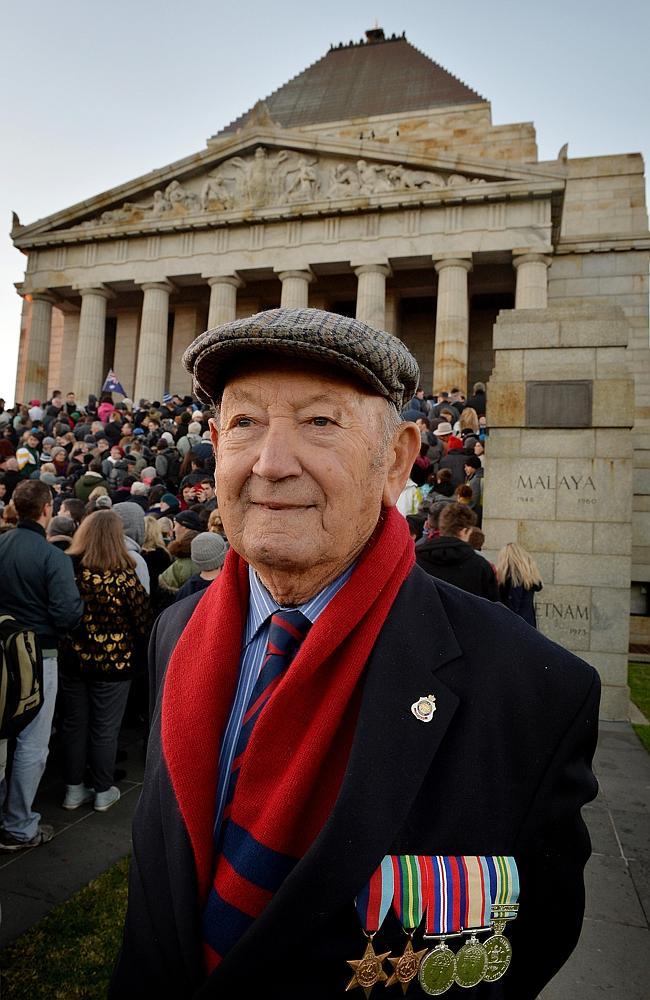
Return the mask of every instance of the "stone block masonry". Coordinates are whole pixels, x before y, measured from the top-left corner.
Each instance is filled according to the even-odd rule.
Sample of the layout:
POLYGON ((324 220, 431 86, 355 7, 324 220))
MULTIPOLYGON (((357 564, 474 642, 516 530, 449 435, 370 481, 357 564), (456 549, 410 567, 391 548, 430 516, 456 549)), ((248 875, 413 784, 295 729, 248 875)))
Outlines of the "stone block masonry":
POLYGON ((632 436, 634 390, 626 359, 628 324, 621 308, 606 306, 592 308, 553 307, 543 310, 517 310, 501 314, 495 327, 496 364, 488 386, 488 438, 483 526, 486 536, 486 556, 494 561, 499 549, 509 541, 517 541, 534 556, 545 583, 535 602, 539 630, 598 668, 603 683, 602 718, 613 720, 628 718, 627 674, 632 538, 633 455, 632 436), (533 382, 537 392, 568 400, 566 413, 547 407, 536 411, 536 426, 527 426, 527 397, 533 382), (558 386, 578 381, 589 388, 576 419, 583 419, 587 408, 590 427, 571 428, 572 393, 558 394, 558 386))

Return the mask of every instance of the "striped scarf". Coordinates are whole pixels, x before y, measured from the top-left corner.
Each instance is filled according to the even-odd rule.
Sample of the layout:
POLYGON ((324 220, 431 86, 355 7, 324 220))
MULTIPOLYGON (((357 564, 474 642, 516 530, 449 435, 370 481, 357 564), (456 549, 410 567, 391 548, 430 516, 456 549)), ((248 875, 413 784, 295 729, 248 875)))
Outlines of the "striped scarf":
POLYGON ((168 666, 163 694, 161 727, 163 754, 195 858, 200 907, 204 914, 204 954, 207 973, 214 969, 263 909, 320 832, 335 802, 347 763, 360 704, 364 667, 396 596, 414 562, 413 546, 404 518, 393 508, 384 515, 350 578, 319 617, 258 718, 243 756, 219 855, 214 858, 213 829, 218 766, 218 748, 229 717, 236 688, 249 595, 248 565, 232 548, 220 576, 205 593, 177 643, 168 666))

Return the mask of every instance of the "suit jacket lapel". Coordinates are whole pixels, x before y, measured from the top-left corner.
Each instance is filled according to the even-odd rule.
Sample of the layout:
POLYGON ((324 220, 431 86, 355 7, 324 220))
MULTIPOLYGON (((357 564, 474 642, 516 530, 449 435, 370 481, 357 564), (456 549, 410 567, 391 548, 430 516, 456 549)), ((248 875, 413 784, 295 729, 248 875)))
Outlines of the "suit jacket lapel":
POLYGON ((462 655, 432 579, 415 567, 403 585, 384 626, 370 660, 356 732, 339 796, 323 830, 254 924, 212 974, 214 984, 250 957, 257 963, 267 948, 277 956, 284 940, 295 946, 298 939, 317 931, 319 924, 338 908, 354 898, 386 854, 402 826, 460 701, 434 674, 438 667, 462 655), (434 695, 437 708, 430 723, 417 720, 411 710, 412 704, 425 695, 434 695))

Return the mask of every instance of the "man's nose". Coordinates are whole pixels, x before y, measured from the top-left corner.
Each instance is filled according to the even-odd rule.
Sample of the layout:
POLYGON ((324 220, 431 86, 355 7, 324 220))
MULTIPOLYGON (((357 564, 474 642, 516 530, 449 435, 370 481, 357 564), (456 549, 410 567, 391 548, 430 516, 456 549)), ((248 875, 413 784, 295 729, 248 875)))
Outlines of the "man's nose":
POLYGON ((253 474, 271 481, 275 481, 294 476, 300 476, 302 472, 302 466, 298 454, 298 442, 295 430, 287 425, 285 421, 279 422, 271 421, 268 426, 262 439, 259 453, 252 470, 253 474))

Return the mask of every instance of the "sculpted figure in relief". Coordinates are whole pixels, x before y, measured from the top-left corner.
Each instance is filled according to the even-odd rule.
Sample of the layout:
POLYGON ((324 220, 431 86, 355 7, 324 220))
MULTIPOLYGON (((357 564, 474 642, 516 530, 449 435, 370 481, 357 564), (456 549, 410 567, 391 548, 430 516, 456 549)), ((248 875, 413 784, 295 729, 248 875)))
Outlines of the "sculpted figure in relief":
POLYGON ((231 208, 233 199, 226 184, 226 178, 219 173, 215 173, 206 180, 203 186, 201 194, 201 205, 204 211, 210 208, 231 208))
POLYGON ((334 168, 329 188, 326 196, 331 199, 336 199, 356 196, 359 191, 359 177, 347 163, 343 162, 337 164, 334 168))
POLYGON ((285 176, 285 193, 291 200, 300 201, 306 201, 313 200, 317 190, 319 181, 318 175, 313 168, 318 161, 317 159, 309 160, 305 157, 300 157, 296 166, 287 168, 285 176))
POLYGON ((199 197, 193 192, 186 191, 181 184, 176 180, 172 180, 165 190, 165 196, 173 210, 196 210, 199 206, 199 197))
POLYGON ((269 192, 269 182, 267 168, 267 153, 263 147, 258 147, 253 158, 248 160, 238 157, 234 157, 228 161, 228 165, 237 168, 240 172, 237 180, 238 194, 242 199, 256 207, 260 207, 267 203, 269 192))
POLYGON ((388 167, 375 164, 368 164, 366 160, 361 159, 357 161, 357 168, 359 179, 360 193, 365 195, 384 193, 388 192, 392 190, 392 186, 388 176, 388 167))
POLYGON ((432 172, 414 170, 406 168, 401 164, 389 169, 387 175, 390 182, 397 189, 405 189, 409 190, 414 189, 425 189, 440 188, 445 186, 444 178, 437 174, 432 172))

